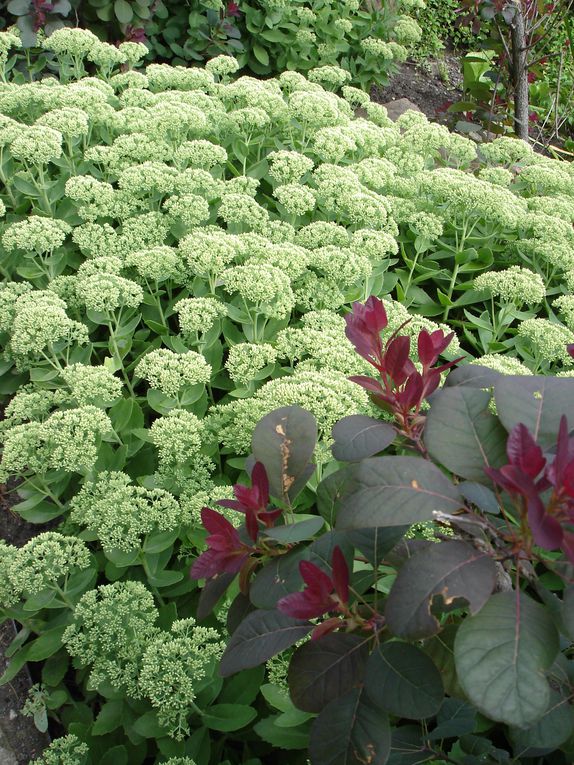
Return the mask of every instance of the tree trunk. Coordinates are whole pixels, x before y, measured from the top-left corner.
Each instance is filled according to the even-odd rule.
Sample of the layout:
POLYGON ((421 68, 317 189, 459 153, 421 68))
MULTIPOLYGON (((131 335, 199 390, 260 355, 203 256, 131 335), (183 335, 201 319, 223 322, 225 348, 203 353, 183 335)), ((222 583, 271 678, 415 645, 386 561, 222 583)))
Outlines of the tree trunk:
POLYGON ((516 12, 511 24, 512 68, 514 95, 514 126, 517 136, 525 141, 529 141, 529 99, 528 76, 528 56, 524 14, 521 0, 515 0, 516 12))

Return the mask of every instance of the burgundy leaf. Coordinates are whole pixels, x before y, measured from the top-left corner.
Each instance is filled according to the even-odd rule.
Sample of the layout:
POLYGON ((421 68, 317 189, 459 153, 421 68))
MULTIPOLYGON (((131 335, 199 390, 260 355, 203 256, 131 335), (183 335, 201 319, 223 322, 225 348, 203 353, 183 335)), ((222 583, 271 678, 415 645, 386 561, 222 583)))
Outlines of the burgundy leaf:
POLYGON ((546 463, 542 450, 538 445, 524 424, 520 423, 512 429, 507 441, 507 454, 511 465, 517 466, 520 470, 533 479, 537 476, 544 467, 546 463))
POLYGON ((349 598, 349 572, 347 564, 343 554, 339 546, 334 546, 332 558, 332 578, 335 591, 342 603, 347 603, 349 598))

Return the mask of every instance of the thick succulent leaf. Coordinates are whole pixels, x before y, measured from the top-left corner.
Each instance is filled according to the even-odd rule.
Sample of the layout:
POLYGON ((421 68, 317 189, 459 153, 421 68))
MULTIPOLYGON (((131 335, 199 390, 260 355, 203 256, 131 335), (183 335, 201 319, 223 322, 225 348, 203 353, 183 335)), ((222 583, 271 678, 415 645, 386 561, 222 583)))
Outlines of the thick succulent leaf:
MULTIPOLYGON (((574 385, 571 379, 546 376, 504 376, 496 383, 494 391, 498 417, 508 432, 521 423, 525 425, 538 443, 544 448, 552 447, 556 442, 561 417, 574 411, 574 385)), ((571 421, 570 426, 574 425, 571 421)))
POLYGON ((433 606, 451 607, 467 603, 472 614, 479 611, 491 595, 496 581, 496 567, 493 561, 482 552, 463 542, 454 540, 430 545, 418 552, 402 566, 392 587, 386 604, 385 615, 388 627, 396 636, 411 640, 415 640, 432 636, 440 631, 440 625, 432 610, 433 606))
POLYGON ((292 618, 277 611, 265 611, 260 610, 250 613, 232 635, 220 662, 220 675, 226 676, 257 666, 289 647, 293 645, 308 634, 313 625, 308 622, 292 618))
POLYGON ((397 526, 431 520, 435 511, 453 513, 462 506, 463 500, 456 488, 440 469, 428 461, 413 457, 370 457, 343 470, 345 482, 336 505, 336 524, 338 528, 353 529, 381 526, 397 526))
POLYGON ((332 700, 338 698, 363 682, 363 676, 368 654, 367 640, 356 635, 339 633, 333 633, 315 641, 306 642, 295 651, 289 667, 288 678, 290 692, 293 701, 298 708, 308 712, 319 712, 332 700))
POLYGON ((549 611, 524 594, 510 591, 494 594, 478 614, 466 619, 459 628, 455 641, 455 660, 460 684, 471 702, 484 714, 492 719, 522 728, 536 723, 548 710, 550 699, 550 687, 544 673, 552 664, 559 650, 559 637, 549 611))
POLYGON ((440 708, 444 697, 444 689, 440 674, 431 659, 416 646, 400 641, 390 641, 379 646, 369 657, 365 678, 365 689, 370 699, 378 706, 401 718, 414 719, 423 719, 435 715, 440 708))
POLYGON ((366 696, 363 689, 357 688, 330 702, 316 719, 311 730, 309 754, 312 765, 383 765, 387 761, 390 749, 391 735, 388 719, 382 711, 374 706, 366 696))
POLYGON ((374 418, 363 415, 350 415, 339 420, 334 426, 332 432, 334 443, 331 449, 334 457, 338 460, 352 462, 373 456, 387 448, 395 439, 396 431, 390 424, 374 418))
POLYGON ((312 414, 297 406, 278 408, 261 419, 254 430, 252 438, 252 449, 255 459, 265 465, 270 485, 271 495, 283 501, 291 501, 304 487, 313 469, 310 465, 317 438, 317 422, 312 414))
POLYGON ((498 420, 489 410, 490 393, 480 390, 461 387, 455 387, 441 391, 433 397, 431 407, 427 417, 424 434, 425 444, 432 458, 458 476, 468 480, 486 483, 491 482, 483 470, 487 467, 497 468, 507 463, 506 448, 507 433, 498 420))

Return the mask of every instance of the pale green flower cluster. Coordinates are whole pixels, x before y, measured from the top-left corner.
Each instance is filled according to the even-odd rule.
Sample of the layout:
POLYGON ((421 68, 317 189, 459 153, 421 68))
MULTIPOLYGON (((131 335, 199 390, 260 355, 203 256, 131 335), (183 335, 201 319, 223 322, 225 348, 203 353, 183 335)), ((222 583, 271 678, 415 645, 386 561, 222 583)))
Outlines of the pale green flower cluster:
POLYGON ((269 153, 267 157, 270 163, 269 172, 272 178, 280 184, 285 185, 292 184, 298 182, 301 178, 312 170, 314 165, 312 160, 304 155, 295 151, 282 150, 269 153))
POLYGON ((199 684, 214 667, 224 650, 225 644, 217 630, 209 627, 198 626, 192 618, 173 621, 170 633, 162 632, 151 640, 143 656, 139 683, 142 694, 149 699, 153 707, 157 709, 159 722, 169 730, 171 736, 178 740, 185 738, 190 731, 187 719, 191 713, 199 684))
POLYGON ((310 82, 317 83, 330 90, 337 90, 347 83, 351 80, 351 73, 338 66, 327 65, 310 69, 307 76, 310 82))
POLYGON ((571 365, 574 361, 569 355, 566 349, 566 345, 574 343, 574 332, 562 325, 543 318, 530 318, 518 324, 518 336, 527 340, 533 350, 536 357, 548 362, 561 362, 567 366, 571 365))
POLYGON ((89 119, 87 114, 83 110, 72 107, 64 107, 49 111, 42 115, 36 122, 37 125, 45 126, 61 132, 66 138, 74 138, 87 135, 89 130, 89 119))
POLYGON ((558 309, 567 327, 572 331, 574 331, 574 295, 569 294, 561 296, 554 301, 553 307, 558 309))
POLYGON ((209 331, 218 319, 222 318, 226 313, 226 307, 224 303, 215 298, 205 297, 200 297, 196 298, 185 298, 181 300, 175 305, 174 310, 178 315, 180 329, 183 337, 194 340, 197 338, 197 333, 205 333, 209 331))
POLYGON ((514 375, 532 375, 530 369, 517 359, 511 356, 499 354, 488 354, 470 362, 472 364, 483 366, 503 374, 514 375))
POLYGON ((155 530, 168 531, 178 528, 182 521, 182 512, 177 500, 164 489, 149 489, 133 485, 129 476, 121 472, 104 472, 99 473, 95 479, 85 484, 72 500, 70 504, 71 520, 95 533, 105 551, 119 550, 126 552, 139 548, 143 537, 155 530))
POLYGON ((158 466, 156 477, 168 490, 172 488, 180 490, 192 481, 202 487, 211 484, 210 476, 215 466, 208 456, 203 451, 206 441, 207 434, 205 422, 192 413, 181 409, 172 409, 168 414, 155 420, 149 430, 150 439, 158 451, 158 466))
POLYGON ((0 607, 9 608, 19 601, 49 589, 56 590, 65 578, 75 571, 87 568, 91 561, 91 556, 84 542, 74 537, 50 531, 41 533, 29 541, 19 549, 0 540, 0 571, 1 575, 0 594, 0 607))
POLYGON ((63 136, 60 131, 50 127, 38 126, 31 126, 20 130, 18 134, 10 144, 10 152, 14 158, 30 165, 44 165, 60 158, 62 154, 62 142, 63 136))
POLYGON ((141 358, 135 369, 136 375, 146 380, 151 388, 159 390, 169 396, 176 397, 185 386, 208 383, 211 376, 211 367, 202 355, 191 350, 185 353, 176 353, 168 349, 158 349, 149 352, 141 358))
POLYGON ((30 762, 30 765, 83 765, 89 752, 88 746, 84 743, 80 741, 76 735, 70 734, 56 739, 45 749, 40 758, 35 759, 30 762))
POLYGON ((119 308, 135 308, 139 306, 144 297, 142 288, 138 284, 115 273, 101 271, 86 275, 78 276, 75 290, 77 299, 86 309, 104 313, 112 313, 119 308))
POLYGON ((84 594, 76 606, 72 624, 66 628, 62 640, 69 654, 81 665, 90 667, 89 685, 96 690, 104 682, 134 698, 141 698, 139 679, 145 652, 150 642, 158 635, 159 631, 155 624, 158 616, 152 593, 142 584, 135 581, 123 581, 101 586, 84 594))
POLYGON ((520 306, 525 303, 532 306, 543 301, 546 294, 546 288, 541 276, 528 269, 517 266, 512 266, 506 270, 485 272, 474 279, 474 285, 477 290, 483 290, 495 297, 500 297, 501 301, 511 303, 520 306))
POLYGON ((231 347, 225 365, 231 379, 236 383, 241 386, 245 385, 254 380, 261 379, 259 373, 269 365, 274 363, 277 353, 274 347, 269 344, 240 343, 231 347))
POLYGON ((124 262, 125 266, 130 266, 134 268, 138 275, 144 282, 148 281, 159 283, 168 280, 180 281, 181 273, 181 262, 179 254, 174 248, 162 245, 134 252, 130 252, 125 255, 124 262))
POLYGON ((82 344, 88 342, 88 333, 85 325, 69 318, 66 312, 66 303, 49 290, 36 290, 23 293, 15 300, 13 308, 13 320, 9 329, 10 335, 7 351, 23 365, 26 359, 43 356, 46 349, 50 350, 56 345, 62 342, 67 345, 73 343, 82 344))
POLYGON ((91 404, 97 405, 103 403, 110 405, 122 394, 122 381, 118 378, 105 366, 93 366, 77 363, 68 366, 62 371, 61 376, 70 390, 71 396, 79 406, 91 404))
POLYGON ((408 16, 400 16, 395 23, 393 27, 393 35, 397 41, 399 43, 408 47, 412 46, 419 42, 422 36, 422 30, 416 20, 408 16))
POLYGON ((91 469, 97 460, 100 440, 112 430, 111 421, 103 411, 91 405, 53 412, 44 422, 33 421, 13 426, 4 435, 4 447, 0 469, 0 473, 4 479, 10 474, 22 475, 27 471, 43 474, 51 469, 82 473, 91 469))
POLYGON ((528 158, 532 155, 533 150, 530 144, 517 138, 503 137, 496 138, 492 141, 487 143, 481 144, 480 151, 482 156, 491 164, 506 165, 514 164, 528 158))
POLYGON ((66 222, 56 219, 33 215, 22 221, 8 225, 2 237, 2 243, 8 251, 19 249, 39 253, 49 253, 61 246, 72 229, 66 222))
POLYGON ((196 229, 179 242, 179 250, 185 262, 192 273, 207 279, 213 275, 218 275, 235 259, 236 251, 232 239, 220 230, 208 230, 196 229))
POLYGON ((285 272, 274 266, 252 265, 248 264, 227 269, 221 274, 226 290, 229 294, 238 293, 242 300, 254 307, 257 313, 276 318, 282 318, 288 315, 294 306, 295 300, 289 278, 285 272))
POLYGON ((1 424, 0 430, 4 431, 12 426, 33 420, 43 420, 47 418, 51 411, 59 406, 69 403, 70 397, 64 390, 35 389, 33 383, 22 386, 6 406, 4 412, 4 419, 1 424))
POLYGON ((289 215, 298 216, 302 216, 311 211, 315 206, 315 196, 309 188, 298 184, 288 184, 277 187, 274 192, 275 197, 289 215))
POLYGON ((207 200, 195 194, 182 194, 181 196, 173 195, 161 206, 166 210, 171 221, 175 224, 179 223, 188 228, 201 225, 209 219, 210 212, 207 200))

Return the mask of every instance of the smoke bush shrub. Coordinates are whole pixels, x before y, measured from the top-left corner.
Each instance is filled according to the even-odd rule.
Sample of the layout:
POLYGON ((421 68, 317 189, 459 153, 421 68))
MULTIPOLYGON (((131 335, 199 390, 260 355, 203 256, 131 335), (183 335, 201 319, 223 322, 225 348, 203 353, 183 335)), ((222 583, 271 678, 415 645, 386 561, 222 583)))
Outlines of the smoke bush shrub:
MULTIPOLYGON (((2 479, 18 479, 16 513, 33 524, 59 519, 42 548, 0 545, 2 615, 21 625, 2 682, 9 682, 25 662, 40 662, 40 686, 30 703, 38 719, 54 718, 69 736, 46 756, 46 763, 68 750, 89 763, 191 761, 201 764, 277 761, 304 764, 313 712, 297 709, 283 691, 288 654, 226 681, 216 673, 221 644, 241 618, 240 603, 221 598, 237 561, 202 592, 187 572, 207 547, 202 510, 222 499, 224 523, 207 514, 208 535, 234 541, 250 560, 255 540, 242 526, 245 503, 233 487, 247 465, 255 425, 278 407, 300 406, 315 416, 306 460, 296 477, 298 532, 317 539, 322 558, 330 561, 332 550, 321 547, 315 503, 318 484, 337 470, 331 451, 333 425, 347 416, 371 417, 378 411, 367 390, 347 378, 367 376, 370 366, 345 335, 345 315, 352 302, 384 295, 387 321, 381 336, 448 337, 438 365, 458 359, 465 370, 475 361, 539 384, 532 372, 569 375, 573 366, 565 346, 574 334, 569 300, 574 271, 571 213, 574 177, 570 166, 537 156, 520 142, 502 138, 477 150, 473 143, 410 112, 393 124, 382 107, 330 71, 337 93, 322 86, 324 74, 287 72, 274 79, 233 78, 231 64, 189 69, 155 64, 138 69, 139 48, 130 49, 132 68, 126 69, 106 47, 90 57, 94 38, 83 30, 61 30, 50 38, 61 75, 26 84, 9 81, 0 86, 1 247, 0 326, 2 348, 2 479), (157 684, 162 672, 172 681, 173 699, 157 684), (306 471, 313 451, 316 469, 306 471)), ((296 543, 283 529, 268 551, 296 543)), ((259 498, 254 508, 275 534, 259 498)), ((263 607, 267 585, 263 578, 256 604, 263 607)), ((291 487, 270 485, 275 499, 291 487)), ((409 363, 421 365, 412 343, 409 363)), ((405 526, 427 520, 405 515, 405 526)))

